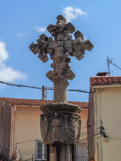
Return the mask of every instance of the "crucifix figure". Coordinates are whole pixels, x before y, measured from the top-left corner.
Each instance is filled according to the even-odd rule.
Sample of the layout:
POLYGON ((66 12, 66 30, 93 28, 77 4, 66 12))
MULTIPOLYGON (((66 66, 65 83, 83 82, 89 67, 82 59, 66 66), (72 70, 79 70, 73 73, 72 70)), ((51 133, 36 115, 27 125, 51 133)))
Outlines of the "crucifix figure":
POLYGON ((49 79, 54 83, 54 101, 57 102, 66 102, 67 100, 67 92, 68 80, 72 80, 75 76, 69 65, 70 61, 71 61, 70 56, 73 56, 79 60, 80 60, 84 57, 85 51, 85 50, 89 50, 89 51, 93 48, 93 44, 88 40, 84 41, 83 35, 82 34, 78 29, 75 33, 75 31, 75 27, 70 23, 66 23, 66 19, 61 15, 60 15, 58 16, 57 17, 57 21, 56 25, 54 25, 50 24, 47 28, 47 29, 54 38, 54 40, 52 37, 48 37, 44 34, 40 35, 39 39, 37 40, 37 44, 32 43, 30 46, 31 51, 35 54, 39 53, 38 54, 38 57, 44 62, 48 61, 48 55, 46 54, 50 54, 50 58, 54 61, 53 62, 50 66, 54 69, 52 70, 51 70, 46 74, 49 79), (74 32, 74 34, 75 40, 72 40, 72 36, 70 35, 74 32))

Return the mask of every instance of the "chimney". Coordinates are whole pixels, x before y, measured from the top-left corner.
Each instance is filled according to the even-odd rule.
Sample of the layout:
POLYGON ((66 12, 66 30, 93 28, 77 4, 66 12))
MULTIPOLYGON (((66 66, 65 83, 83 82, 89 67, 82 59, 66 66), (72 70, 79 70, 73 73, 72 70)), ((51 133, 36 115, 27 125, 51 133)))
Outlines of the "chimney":
POLYGON ((99 72, 95 75, 98 76, 105 76, 109 73, 105 72, 99 72))

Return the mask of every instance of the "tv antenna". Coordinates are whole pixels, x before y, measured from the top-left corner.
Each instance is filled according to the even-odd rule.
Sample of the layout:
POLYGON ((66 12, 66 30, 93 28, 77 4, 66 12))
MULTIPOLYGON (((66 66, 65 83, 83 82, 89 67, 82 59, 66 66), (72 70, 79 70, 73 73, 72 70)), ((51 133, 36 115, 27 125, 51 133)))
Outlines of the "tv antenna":
POLYGON ((108 56, 107 59, 108 72, 109 77, 111 73, 110 70, 110 66, 111 64, 120 70, 121 70, 121 68, 119 66, 112 62, 113 58, 111 59, 110 60, 108 56))

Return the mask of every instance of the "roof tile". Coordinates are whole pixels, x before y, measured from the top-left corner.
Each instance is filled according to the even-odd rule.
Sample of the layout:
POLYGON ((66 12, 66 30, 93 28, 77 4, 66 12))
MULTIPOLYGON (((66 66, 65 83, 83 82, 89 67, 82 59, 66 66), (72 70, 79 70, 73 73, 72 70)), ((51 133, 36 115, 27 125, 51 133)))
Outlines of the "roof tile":
MULTIPOLYGON (((0 101, 1 100, 5 101, 11 104, 12 105, 32 105, 39 106, 51 103, 55 103, 54 102, 53 100, 47 100, 33 99, 22 99, 18 98, 20 99, 16 98, 12 98, 0 97, 0 101)), ((88 109, 88 103, 86 102, 77 102, 69 101, 67 102, 73 104, 77 105, 83 109, 88 109)))
POLYGON ((90 80, 90 84, 91 86, 100 85, 104 85, 117 84, 121 84, 121 76, 99 76, 95 77, 91 77, 90 80))

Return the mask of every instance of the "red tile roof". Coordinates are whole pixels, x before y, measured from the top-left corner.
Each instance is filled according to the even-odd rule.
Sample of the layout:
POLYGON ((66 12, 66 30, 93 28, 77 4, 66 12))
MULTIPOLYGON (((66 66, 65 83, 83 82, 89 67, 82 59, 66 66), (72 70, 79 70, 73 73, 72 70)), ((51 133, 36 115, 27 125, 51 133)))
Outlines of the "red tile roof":
MULTIPOLYGON (((33 99, 22 99, 18 98, 20 99, 16 98, 10 98, 0 97, 0 100, 2 100, 7 102, 11 104, 12 105, 32 105, 39 106, 51 103, 53 103, 55 102, 51 100, 47 100, 33 99)), ((67 102, 69 103, 77 105, 83 109, 88 109, 88 103, 86 102, 76 102, 71 101, 67 102)))
POLYGON ((121 76, 99 76, 95 77, 91 77, 90 80, 90 84, 91 86, 102 85, 106 85, 117 84, 121 84, 121 76))

